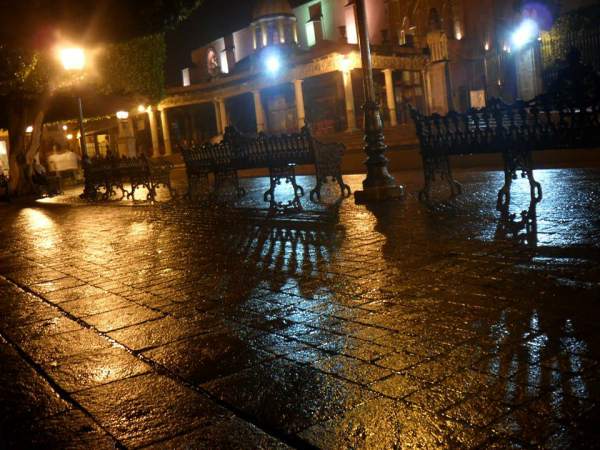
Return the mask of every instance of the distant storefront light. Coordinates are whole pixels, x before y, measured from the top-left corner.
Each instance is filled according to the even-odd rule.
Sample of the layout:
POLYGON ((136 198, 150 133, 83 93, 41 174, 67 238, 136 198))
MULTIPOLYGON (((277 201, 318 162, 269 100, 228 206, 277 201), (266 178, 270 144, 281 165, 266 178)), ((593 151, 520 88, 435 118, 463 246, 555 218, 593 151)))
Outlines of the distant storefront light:
POLYGON ((129 115, 130 114, 126 111, 119 111, 116 113, 116 117, 120 120, 124 120, 128 119, 129 115))

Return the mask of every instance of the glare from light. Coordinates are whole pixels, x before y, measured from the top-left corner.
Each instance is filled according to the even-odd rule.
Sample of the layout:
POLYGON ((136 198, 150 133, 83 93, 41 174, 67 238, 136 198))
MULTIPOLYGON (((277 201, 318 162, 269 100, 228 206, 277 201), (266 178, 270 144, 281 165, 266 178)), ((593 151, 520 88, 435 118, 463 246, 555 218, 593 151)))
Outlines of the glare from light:
POLYGON ((538 37, 539 33, 539 28, 537 24, 534 20, 530 19, 525 19, 519 26, 511 36, 511 40, 515 47, 518 49, 523 47, 538 37))
POLYGON ((116 114, 117 119, 122 120, 124 120, 128 119, 129 115, 130 114, 126 111, 118 111, 116 114))
POLYGON ((138 113, 142 113, 146 112, 147 109, 146 109, 145 105, 140 104, 138 107, 138 113))
POLYGON ((351 59, 347 56, 343 56, 339 61, 339 65, 340 69, 344 72, 349 72, 352 68, 352 63, 351 59))
POLYGON ((85 53, 83 49, 78 47, 72 47, 70 48, 64 48, 59 51, 59 57, 64 68, 69 71, 81 71, 85 66, 85 53))
POLYGON ((266 68, 268 72, 272 74, 276 74, 281 68, 281 63, 280 58, 276 55, 271 55, 267 57, 266 62, 266 68))
POLYGON ((489 42, 485 42, 484 47, 485 51, 489 51, 490 47, 490 46, 489 42))
POLYGON ((63 131, 67 131, 68 128, 67 125, 63 125, 62 127, 63 131))
POLYGON ((33 132, 33 127, 34 126, 30 125, 28 127, 27 125, 26 131, 25 129, 26 133, 30 133, 29 134, 33 132))
POLYGON ((74 134, 70 133, 66 135, 66 139, 68 140, 72 140, 73 139, 73 135, 74 134))
POLYGON ((461 32, 459 31, 457 31, 456 34, 456 39, 458 40, 462 40, 462 36, 463 37, 461 32))

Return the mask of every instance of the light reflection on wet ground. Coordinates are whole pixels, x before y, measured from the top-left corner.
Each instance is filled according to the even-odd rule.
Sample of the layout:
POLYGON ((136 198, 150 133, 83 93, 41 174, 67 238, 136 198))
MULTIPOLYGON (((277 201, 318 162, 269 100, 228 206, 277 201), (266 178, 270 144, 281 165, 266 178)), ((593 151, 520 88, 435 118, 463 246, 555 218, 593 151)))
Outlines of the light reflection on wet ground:
MULTIPOLYGON (((0 206, 2 214, 0 252, 1 333, 8 343, 0 344, 7 359, 15 352, 25 358, 27 377, 51 381, 69 406, 33 413, 43 444, 70 442, 72 435, 57 436, 50 425, 86 422, 93 431, 81 445, 115 440, 128 447, 202 445, 214 448, 237 445, 275 447, 280 439, 293 446, 313 445, 324 448, 495 447, 540 446, 550 448, 593 446, 596 442, 600 377, 597 323, 600 293, 600 170, 550 170, 535 172, 544 189, 544 200, 531 211, 526 182, 514 184, 511 209, 504 217, 495 210, 496 192, 503 180, 500 172, 459 172, 466 195, 446 202, 441 191, 436 203, 420 205, 412 194, 399 203, 361 207, 329 196, 321 206, 303 200, 304 212, 286 216, 269 217, 261 199, 267 179, 242 180, 249 193, 234 209, 196 207, 180 202, 87 204, 77 199, 75 191, 31 205, 0 206), (72 408, 90 415, 73 419, 72 408), (530 231, 520 222, 525 209, 530 231)), ((419 173, 397 174, 411 194, 421 185, 419 173)), ((19 398, 24 394, 10 380, 1 398, 19 398)), ((354 190, 360 186, 361 176, 346 177, 354 190)), ((34 398, 50 395, 41 381, 34 398)), ((313 178, 302 176, 300 183, 309 188, 313 178)))

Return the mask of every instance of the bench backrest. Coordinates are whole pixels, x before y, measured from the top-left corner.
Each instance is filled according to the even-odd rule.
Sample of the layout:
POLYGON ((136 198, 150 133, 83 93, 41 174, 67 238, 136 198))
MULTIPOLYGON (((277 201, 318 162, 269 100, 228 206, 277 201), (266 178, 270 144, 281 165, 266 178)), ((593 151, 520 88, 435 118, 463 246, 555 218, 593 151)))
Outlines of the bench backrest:
POLYGON ((311 164, 315 162, 314 140, 307 127, 299 133, 276 135, 268 135, 262 132, 255 136, 243 135, 232 127, 228 127, 222 141, 216 144, 207 143, 197 146, 182 149, 183 159, 189 174, 199 170, 231 170, 277 167, 284 167, 290 164, 311 164))
POLYGON ((490 153, 501 152, 511 148, 527 147, 532 150, 589 147, 600 147, 600 102, 578 106, 558 102, 550 96, 540 96, 528 102, 519 101, 510 105, 493 98, 487 107, 480 109, 472 109, 464 113, 451 112, 443 116, 436 114, 426 116, 413 109, 411 111, 423 152, 430 153, 443 152, 447 154, 490 153))

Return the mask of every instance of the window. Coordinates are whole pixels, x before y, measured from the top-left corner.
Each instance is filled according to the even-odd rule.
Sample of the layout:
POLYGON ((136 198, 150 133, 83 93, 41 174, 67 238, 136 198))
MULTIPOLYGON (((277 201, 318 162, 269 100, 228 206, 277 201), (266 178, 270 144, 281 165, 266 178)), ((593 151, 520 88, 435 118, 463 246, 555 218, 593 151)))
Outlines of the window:
POLYGON ((182 71, 182 83, 184 87, 189 86, 190 86, 191 82, 190 77, 190 69, 188 68, 184 68, 182 71))
POLYGON ((309 13, 310 21, 320 21, 322 17, 322 13, 321 4, 320 2, 309 7, 309 13))
POLYGON ((227 50, 223 50, 220 55, 220 58, 221 72, 227 74, 229 73, 229 66, 227 56, 227 50))
POLYGON ((307 41, 308 46, 312 46, 319 42, 323 40, 323 30, 321 21, 322 17, 321 2, 309 6, 309 20, 306 25, 307 41))

